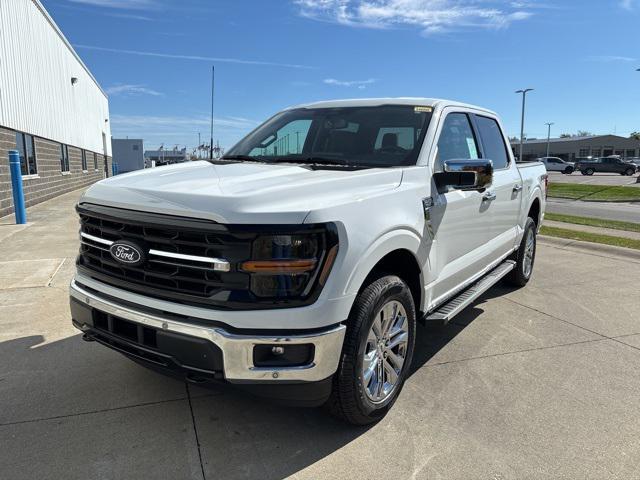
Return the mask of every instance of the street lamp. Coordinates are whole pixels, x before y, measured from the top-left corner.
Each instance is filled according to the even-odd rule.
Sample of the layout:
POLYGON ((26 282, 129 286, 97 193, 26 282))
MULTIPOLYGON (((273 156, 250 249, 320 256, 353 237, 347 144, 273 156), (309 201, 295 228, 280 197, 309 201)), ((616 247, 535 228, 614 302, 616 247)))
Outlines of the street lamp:
POLYGON ((532 88, 528 88, 526 89, 518 90, 514 93, 522 94, 522 105, 521 128, 520 144, 519 151, 519 161, 522 162, 523 160, 523 154, 524 132, 525 106, 526 100, 526 94, 529 92, 535 90, 532 88))
POLYGON ((547 149, 546 152, 546 157, 549 157, 550 151, 550 136, 551 126, 555 124, 553 123, 546 123, 544 124, 548 126, 547 149))

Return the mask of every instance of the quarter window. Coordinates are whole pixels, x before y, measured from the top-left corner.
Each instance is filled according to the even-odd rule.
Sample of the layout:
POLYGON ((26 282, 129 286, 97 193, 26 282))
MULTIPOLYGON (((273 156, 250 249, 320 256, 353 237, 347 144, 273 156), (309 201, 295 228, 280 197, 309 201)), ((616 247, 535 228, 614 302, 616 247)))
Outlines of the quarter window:
POLYGON ((22 175, 33 175, 37 174, 37 166, 36 159, 35 144, 33 136, 20 132, 16 132, 16 146, 20 156, 21 171, 22 175))
MULTIPOLYGON (((501 169, 506 168, 509 162, 507 151, 502 132, 496 120, 486 117, 480 116, 476 116, 477 125, 484 147, 484 155, 487 160, 492 160, 494 169, 501 169)), ((560 163, 554 159, 551 163, 560 163)))
POLYGON ((449 160, 474 160, 479 158, 477 144, 468 116, 463 113, 452 113, 446 116, 438 142, 438 151, 436 161, 439 168, 443 162, 449 160))
POLYGON ((60 148, 60 164, 61 172, 70 172, 69 159, 68 146, 61 143, 60 148))

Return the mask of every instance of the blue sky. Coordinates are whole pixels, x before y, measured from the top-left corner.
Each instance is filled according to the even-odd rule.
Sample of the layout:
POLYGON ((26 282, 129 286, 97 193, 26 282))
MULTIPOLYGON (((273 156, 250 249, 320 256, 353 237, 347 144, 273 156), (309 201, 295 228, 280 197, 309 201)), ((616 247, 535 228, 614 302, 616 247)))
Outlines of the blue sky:
POLYGON ((526 131, 529 137, 546 137, 546 122, 554 122, 553 134, 582 130, 626 135, 640 129, 640 66, 640 39, 637 32, 640 19, 640 0, 152 0, 43 0, 45 6, 109 95, 113 137, 145 138, 145 149, 161 144, 194 147, 201 131, 203 140, 209 137, 210 88, 211 64, 216 64, 216 137, 227 148, 274 112, 290 105, 323 99, 392 96, 420 96, 449 98, 489 107, 501 114, 510 135, 519 135, 520 99, 513 91, 527 87, 537 89, 529 95, 526 131))

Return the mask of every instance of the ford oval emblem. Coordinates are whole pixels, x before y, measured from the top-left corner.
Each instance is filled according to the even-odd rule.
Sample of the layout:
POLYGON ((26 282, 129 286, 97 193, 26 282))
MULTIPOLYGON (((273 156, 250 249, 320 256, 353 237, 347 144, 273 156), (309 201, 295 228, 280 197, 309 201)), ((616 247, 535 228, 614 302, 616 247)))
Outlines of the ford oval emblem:
POLYGON ((143 250, 138 246, 131 242, 125 241, 115 241, 110 247, 110 255, 119 262, 125 264, 132 266, 136 266, 144 263, 145 259, 143 250))

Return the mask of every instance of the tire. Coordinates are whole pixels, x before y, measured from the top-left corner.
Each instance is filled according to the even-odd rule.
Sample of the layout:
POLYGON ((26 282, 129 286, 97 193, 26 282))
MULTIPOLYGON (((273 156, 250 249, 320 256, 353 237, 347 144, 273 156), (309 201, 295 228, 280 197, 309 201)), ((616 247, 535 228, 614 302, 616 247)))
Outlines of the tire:
POLYGON ((403 280, 396 276, 382 276, 368 285, 357 297, 350 313, 341 358, 333 380, 333 389, 326 406, 333 415, 354 425, 364 425, 376 422, 382 419, 390 409, 399 395, 410 368, 415 343, 416 317, 414 302, 409 288, 403 280), (385 349, 384 358, 380 357, 381 346, 373 326, 375 320, 378 330, 386 318, 394 318, 390 313, 397 313, 391 327, 401 324, 401 332, 391 336, 391 343, 405 337, 404 351, 398 344, 393 357, 385 349), (378 399, 371 397, 378 392, 374 383, 381 371, 383 380, 381 395, 387 395, 378 399), (384 388, 391 377, 390 368, 397 373, 397 379, 387 393, 384 388), (371 365, 384 365, 384 367, 368 369, 369 379, 366 383, 364 368, 368 360, 371 365), (392 358, 402 357, 403 350, 404 360, 399 368, 394 368, 392 358), (381 311, 386 306, 387 316, 381 311), (379 357, 381 362, 371 360, 379 357))
POLYGON ((584 173, 585 174, 589 176, 593 175, 595 171, 594 169, 590 168, 589 168, 585 170, 584 173))
POLYGON ((572 174, 574 170, 572 169, 574 168, 568 167, 562 172, 567 175, 568 175, 572 174))
POLYGON ((537 227, 533 219, 529 217, 526 222, 523 237, 518 250, 509 258, 517 263, 514 268, 505 278, 506 282, 517 287, 524 287, 529 281, 532 274, 535 261, 535 257, 537 244, 537 238, 536 233, 537 227), (530 245, 529 241, 533 242, 530 245), (527 251, 529 247, 531 250, 527 251))
POLYGON ((624 175, 628 176, 632 176, 635 172, 633 169, 629 168, 630 169, 625 170, 624 175))
POLYGON ((585 171, 583 170, 581 170, 581 174, 583 175, 587 175, 585 171))

